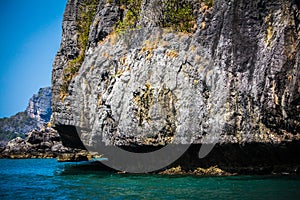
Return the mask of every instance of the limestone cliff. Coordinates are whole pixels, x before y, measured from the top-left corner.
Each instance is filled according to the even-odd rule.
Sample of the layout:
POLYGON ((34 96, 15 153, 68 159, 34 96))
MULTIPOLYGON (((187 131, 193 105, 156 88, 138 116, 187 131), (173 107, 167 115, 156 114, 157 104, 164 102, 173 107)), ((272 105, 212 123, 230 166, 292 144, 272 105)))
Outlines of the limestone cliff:
POLYGON ((299 139, 300 125, 300 52, 299 48, 300 28, 299 0, 277 0, 273 1, 259 0, 250 1, 236 0, 227 1, 223 0, 212 1, 190 0, 183 1, 135 0, 122 1, 112 0, 69 0, 64 15, 61 47, 53 65, 53 105, 53 123, 59 131, 66 144, 81 146, 73 126, 80 126, 87 131, 83 133, 86 141, 91 141, 100 135, 106 144, 127 145, 164 145, 170 143, 209 143, 217 139, 219 143, 246 143, 250 142, 277 143, 299 139))
POLYGON ((52 95, 51 91, 51 87, 47 87, 43 88, 40 88, 38 92, 38 94, 34 94, 30 100, 28 106, 26 110, 28 116, 31 118, 36 120, 38 128, 41 128, 44 124, 49 122, 52 114, 51 103, 52 95))

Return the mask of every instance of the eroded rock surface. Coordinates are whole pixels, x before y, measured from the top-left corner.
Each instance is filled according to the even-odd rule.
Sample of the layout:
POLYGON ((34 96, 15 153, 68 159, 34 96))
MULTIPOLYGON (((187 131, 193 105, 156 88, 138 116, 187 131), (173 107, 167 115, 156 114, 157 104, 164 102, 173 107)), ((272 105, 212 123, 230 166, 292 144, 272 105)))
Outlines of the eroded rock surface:
POLYGON ((210 143, 216 141, 220 143, 246 143, 250 142, 277 143, 298 139, 300 128, 300 71, 299 67, 300 59, 299 43, 300 29, 299 2, 287 0, 266 1, 262 0, 248 1, 215 1, 212 6, 200 1, 185 1, 192 4, 192 13, 195 20, 194 29, 187 33, 164 27, 162 17, 167 5, 166 1, 142 1, 136 28, 116 33, 115 28, 120 20, 124 22, 124 17, 128 9, 118 1, 100 1, 91 25, 83 63, 70 82, 66 94, 62 94, 65 70, 73 59, 80 54, 81 49, 78 40, 80 33, 76 24, 82 13, 80 6, 84 4, 85 0, 69 0, 64 14, 62 43, 53 66, 53 124, 57 126, 61 135, 68 134, 64 142, 72 146, 72 138, 76 138, 76 132, 64 131, 63 126, 77 126, 83 128, 81 139, 89 146, 100 137, 105 144, 126 145, 164 145, 170 143, 210 143))

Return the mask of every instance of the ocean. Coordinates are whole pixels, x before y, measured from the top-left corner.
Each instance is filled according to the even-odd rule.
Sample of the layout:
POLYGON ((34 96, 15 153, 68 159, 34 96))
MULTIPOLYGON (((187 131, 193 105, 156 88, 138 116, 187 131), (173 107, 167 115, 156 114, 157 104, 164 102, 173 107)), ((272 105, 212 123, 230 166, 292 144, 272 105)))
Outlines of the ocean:
POLYGON ((0 200, 10 199, 103 199, 120 200, 143 199, 227 199, 296 199, 300 199, 300 176, 240 176, 218 177, 211 177, 155 175, 147 174, 117 174, 112 172, 102 171, 94 167, 93 163, 59 163, 54 159, 18 159, 20 160, 0 159, 0 200))

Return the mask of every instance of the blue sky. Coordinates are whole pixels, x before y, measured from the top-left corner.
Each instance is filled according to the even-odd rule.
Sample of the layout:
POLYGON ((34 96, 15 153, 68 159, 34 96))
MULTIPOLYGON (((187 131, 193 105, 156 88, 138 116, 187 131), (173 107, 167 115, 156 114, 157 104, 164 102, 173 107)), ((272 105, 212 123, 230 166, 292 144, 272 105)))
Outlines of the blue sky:
POLYGON ((1 43, 0 53, 0 117, 8 117, 26 109, 29 99, 33 94, 37 93, 39 88, 51 85, 51 74, 52 66, 56 53, 59 49, 61 37, 63 12, 66 4, 66 0, 0 0, 0 45, 1 43))

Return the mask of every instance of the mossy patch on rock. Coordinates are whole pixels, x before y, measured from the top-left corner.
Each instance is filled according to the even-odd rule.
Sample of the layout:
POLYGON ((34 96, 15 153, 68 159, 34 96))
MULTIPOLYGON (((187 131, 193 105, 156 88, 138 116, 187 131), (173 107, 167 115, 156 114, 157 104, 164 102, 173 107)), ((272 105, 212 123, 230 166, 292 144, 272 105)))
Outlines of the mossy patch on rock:
POLYGON ((206 6, 211 7, 213 7, 214 3, 214 0, 203 0, 203 2, 204 2, 206 6))
POLYGON ((144 88, 143 87, 142 92, 138 92, 134 93, 134 101, 138 107, 139 108, 137 114, 138 125, 141 126, 144 121, 150 123, 150 120, 149 111, 153 105, 154 104, 153 89, 150 84, 146 84, 144 88))
POLYGON ((116 32, 121 33, 129 29, 133 29, 137 28, 137 24, 139 19, 140 11, 141 13, 141 8, 142 0, 121 0, 120 2, 121 18, 119 22, 117 23, 116 28, 116 32))

